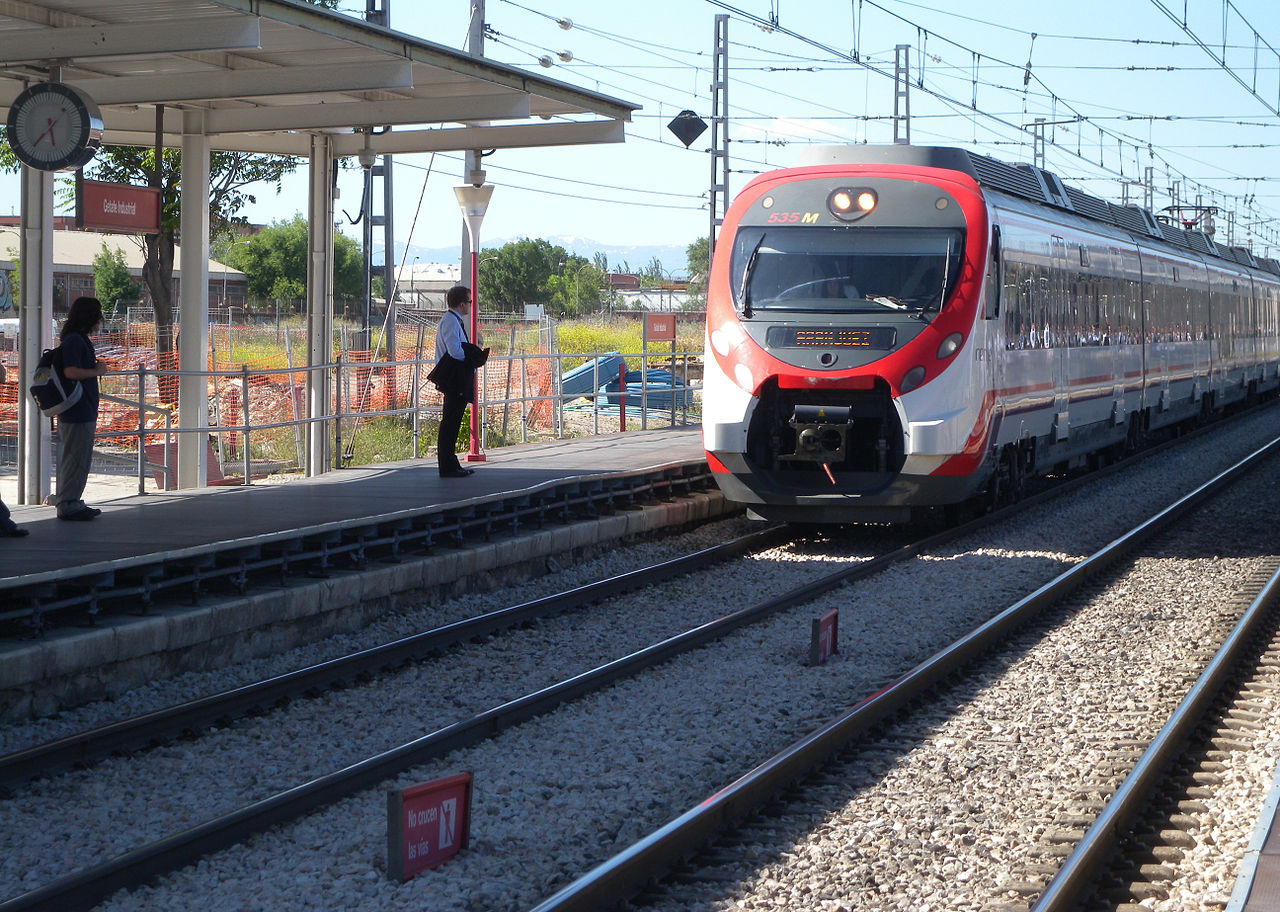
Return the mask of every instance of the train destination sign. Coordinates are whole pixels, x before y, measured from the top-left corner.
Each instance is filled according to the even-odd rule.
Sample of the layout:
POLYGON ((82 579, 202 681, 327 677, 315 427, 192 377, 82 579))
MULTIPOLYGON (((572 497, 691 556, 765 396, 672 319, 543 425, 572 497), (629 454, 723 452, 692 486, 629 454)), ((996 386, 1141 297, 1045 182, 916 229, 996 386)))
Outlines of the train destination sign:
POLYGON ((388 877, 397 882, 404 882, 424 870, 437 867, 457 854, 467 843, 469 832, 469 816, 472 776, 467 772, 404 789, 388 791, 388 877))
POLYGON ((896 340, 896 330, 891 327, 843 327, 821 326, 816 327, 777 326, 768 328, 767 343, 774 348, 865 348, 877 350, 889 350, 893 348, 896 340))

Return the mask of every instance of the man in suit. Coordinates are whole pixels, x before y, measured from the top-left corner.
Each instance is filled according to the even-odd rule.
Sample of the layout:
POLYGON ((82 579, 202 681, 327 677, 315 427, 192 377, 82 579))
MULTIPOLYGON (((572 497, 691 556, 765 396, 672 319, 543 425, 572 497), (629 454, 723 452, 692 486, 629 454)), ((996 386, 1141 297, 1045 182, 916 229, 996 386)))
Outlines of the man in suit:
POLYGON ((443 409, 439 429, 437 453, 439 475, 444 478, 462 478, 474 474, 474 470, 461 465, 456 455, 457 438, 468 403, 474 400, 475 368, 484 363, 488 353, 471 344, 467 332, 467 320, 471 307, 471 291, 466 285, 456 285, 446 293, 447 310, 438 325, 436 340, 436 366, 430 377, 443 395, 443 409))

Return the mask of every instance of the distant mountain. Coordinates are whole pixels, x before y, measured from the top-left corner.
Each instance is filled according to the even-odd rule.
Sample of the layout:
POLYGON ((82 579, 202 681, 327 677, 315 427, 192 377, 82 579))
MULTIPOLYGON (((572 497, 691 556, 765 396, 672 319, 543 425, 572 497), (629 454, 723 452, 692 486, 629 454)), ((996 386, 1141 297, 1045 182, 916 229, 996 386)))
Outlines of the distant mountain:
MULTIPOLYGON (((593 260, 596 253, 603 253, 607 258, 609 268, 614 271, 638 271, 646 267, 656 256, 665 271, 678 278, 687 277, 687 258, 685 245, 653 245, 611 246, 588 238, 572 236, 546 237, 551 245, 563 247, 569 253, 593 260)), ((456 263, 461 255, 460 246, 433 248, 411 246, 406 254, 404 245, 396 243, 395 263, 400 263, 403 256, 406 264, 411 266, 416 258, 419 263, 456 263)), ((481 239, 485 248, 500 247, 519 238, 481 239)), ((374 262, 381 261, 382 246, 374 241, 374 262)))

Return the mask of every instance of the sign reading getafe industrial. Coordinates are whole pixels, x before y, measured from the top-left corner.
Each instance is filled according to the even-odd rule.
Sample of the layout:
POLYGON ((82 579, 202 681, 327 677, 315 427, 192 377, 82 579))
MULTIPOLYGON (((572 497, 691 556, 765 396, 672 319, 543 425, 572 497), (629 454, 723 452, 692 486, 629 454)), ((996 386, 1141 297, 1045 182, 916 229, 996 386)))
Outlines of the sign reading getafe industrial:
POLYGON ((78 228, 134 233, 159 233, 161 220, 161 190, 154 188, 86 180, 78 180, 77 185, 76 223, 78 228))

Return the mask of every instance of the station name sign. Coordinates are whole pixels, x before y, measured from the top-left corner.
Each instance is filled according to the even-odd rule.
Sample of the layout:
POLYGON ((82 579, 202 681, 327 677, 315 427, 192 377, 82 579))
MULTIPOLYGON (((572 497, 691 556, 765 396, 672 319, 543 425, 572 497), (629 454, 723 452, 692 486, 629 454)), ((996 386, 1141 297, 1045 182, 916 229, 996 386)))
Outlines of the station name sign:
POLYGON ((76 186, 76 224, 78 228, 131 233, 159 233, 161 221, 161 192, 158 188, 144 187, 87 180, 78 180, 76 186))

